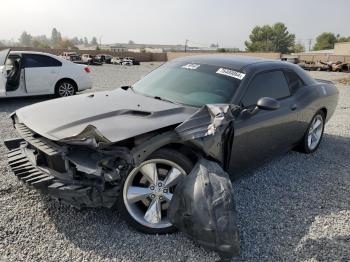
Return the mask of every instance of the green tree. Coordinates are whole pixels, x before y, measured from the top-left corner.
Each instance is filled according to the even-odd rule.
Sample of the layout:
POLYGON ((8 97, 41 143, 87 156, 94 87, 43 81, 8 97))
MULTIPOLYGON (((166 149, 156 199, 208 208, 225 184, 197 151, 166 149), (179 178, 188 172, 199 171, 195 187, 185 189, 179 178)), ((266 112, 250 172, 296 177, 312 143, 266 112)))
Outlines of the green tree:
POLYGON ((314 44, 313 50, 317 50, 332 49, 334 48, 334 44, 337 42, 337 38, 336 37, 333 33, 329 32, 324 32, 317 36, 315 46, 314 44))
POLYGON ((89 44, 88 39, 87 37, 84 37, 84 45, 88 45, 89 44))
POLYGON ((350 42, 350 37, 343 37, 338 35, 337 38, 337 42, 350 42))
POLYGON ((276 23, 272 26, 268 25, 258 26, 254 27, 249 37, 249 41, 245 41, 246 50, 252 52, 259 52, 263 51, 268 52, 276 52, 287 53, 291 51, 295 43, 295 35, 288 32, 287 27, 282 23, 276 23))
POLYGON ((19 39, 19 43, 22 47, 23 46, 27 47, 32 45, 32 36, 25 31, 21 34, 21 35, 19 39))
POLYGON ((53 47, 58 47, 59 44, 62 40, 61 33, 55 28, 52 29, 51 38, 51 42, 53 47))
POLYGON ((293 48, 293 52, 296 53, 300 53, 305 51, 305 49, 304 45, 303 45, 300 43, 296 43, 293 48))
POLYGON ((76 50, 78 49, 71 40, 67 39, 61 39, 61 40, 58 45, 58 48, 67 49, 76 50))
POLYGON ((93 37, 91 41, 91 45, 98 45, 97 38, 95 37, 93 37))

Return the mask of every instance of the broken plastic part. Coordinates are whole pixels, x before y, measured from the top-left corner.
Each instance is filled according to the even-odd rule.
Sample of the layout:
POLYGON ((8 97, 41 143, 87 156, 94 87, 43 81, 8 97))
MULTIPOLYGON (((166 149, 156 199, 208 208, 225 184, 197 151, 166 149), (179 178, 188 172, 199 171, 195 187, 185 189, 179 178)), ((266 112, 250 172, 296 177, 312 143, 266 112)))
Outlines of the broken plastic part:
POLYGON ((234 205, 232 184, 227 173, 215 162, 204 159, 200 159, 197 163, 189 175, 181 180, 176 188, 169 207, 168 213, 171 223, 195 241, 203 246, 218 252, 222 258, 226 258, 239 255, 240 245, 240 241, 237 224, 237 213, 234 205))

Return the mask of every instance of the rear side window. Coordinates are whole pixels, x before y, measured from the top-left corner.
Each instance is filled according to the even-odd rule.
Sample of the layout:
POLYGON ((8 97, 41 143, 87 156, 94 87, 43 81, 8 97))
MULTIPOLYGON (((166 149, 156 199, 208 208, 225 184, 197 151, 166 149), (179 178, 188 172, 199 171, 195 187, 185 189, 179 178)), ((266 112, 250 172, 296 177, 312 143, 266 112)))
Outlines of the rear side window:
POLYGON ((243 105, 246 106, 255 105, 260 98, 265 97, 269 97, 273 98, 278 99, 284 98, 290 96, 290 92, 288 84, 283 72, 281 71, 271 71, 273 72, 268 72, 257 74, 249 85, 248 89, 244 96, 242 100, 243 105))
POLYGON ((38 67, 57 67, 62 66, 62 63, 56 59, 53 58, 48 56, 43 55, 31 54, 26 54, 24 57, 24 61, 25 67, 29 68, 38 67))
POLYGON ((295 72, 288 70, 286 70, 285 73, 286 78, 290 88, 291 92, 294 93, 300 88, 303 86, 304 86, 304 84, 302 80, 300 78, 295 72))

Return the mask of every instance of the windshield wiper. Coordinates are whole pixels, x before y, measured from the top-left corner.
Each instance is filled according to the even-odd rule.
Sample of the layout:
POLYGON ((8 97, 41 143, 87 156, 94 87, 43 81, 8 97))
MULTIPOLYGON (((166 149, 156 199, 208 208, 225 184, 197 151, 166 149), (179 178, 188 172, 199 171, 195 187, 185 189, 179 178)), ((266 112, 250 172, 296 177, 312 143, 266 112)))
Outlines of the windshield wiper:
POLYGON ((153 96, 154 99, 157 99, 163 101, 169 102, 175 104, 180 104, 182 103, 176 102, 175 102, 171 100, 158 96, 153 96))
POLYGON ((134 93, 135 91, 132 86, 124 86, 120 87, 124 90, 126 90, 131 89, 134 93))

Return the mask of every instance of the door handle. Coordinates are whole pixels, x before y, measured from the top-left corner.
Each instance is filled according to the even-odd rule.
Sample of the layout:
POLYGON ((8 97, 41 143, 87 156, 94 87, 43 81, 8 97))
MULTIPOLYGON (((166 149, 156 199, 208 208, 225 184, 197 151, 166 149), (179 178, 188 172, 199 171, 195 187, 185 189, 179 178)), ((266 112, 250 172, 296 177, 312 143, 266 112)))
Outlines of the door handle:
POLYGON ((296 104, 292 104, 294 105, 290 105, 292 106, 290 107, 292 111, 296 110, 297 109, 297 105, 296 104))

